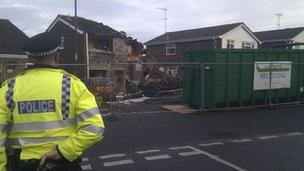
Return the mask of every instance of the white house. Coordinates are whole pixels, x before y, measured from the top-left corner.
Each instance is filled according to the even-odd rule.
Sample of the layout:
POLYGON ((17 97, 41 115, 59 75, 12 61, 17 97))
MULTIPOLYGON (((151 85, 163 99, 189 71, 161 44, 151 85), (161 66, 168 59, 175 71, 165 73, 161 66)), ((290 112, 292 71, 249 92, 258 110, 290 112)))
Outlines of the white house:
POLYGON ((289 45, 292 46, 293 49, 304 49, 304 45, 299 45, 304 43, 304 27, 300 27, 296 28, 289 28, 285 29, 273 30, 257 32, 253 33, 262 41, 261 48, 270 48, 281 47, 285 47, 289 45))
POLYGON ((237 49, 257 49, 260 42, 258 38, 253 34, 246 25, 242 23, 243 24, 241 24, 235 28, 229 31, 224 34, 219 36, 222 40, 222 48, 224 49, 228 48, 237 49))

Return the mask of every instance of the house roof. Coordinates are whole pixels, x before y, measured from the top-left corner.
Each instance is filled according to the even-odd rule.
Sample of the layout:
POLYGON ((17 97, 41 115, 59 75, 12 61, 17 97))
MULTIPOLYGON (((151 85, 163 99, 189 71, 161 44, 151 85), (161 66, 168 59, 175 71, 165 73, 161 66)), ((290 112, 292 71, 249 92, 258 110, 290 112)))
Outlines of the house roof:
POLYGON ((187 42, 203 40, 207 40, 212 39, 215 37, 220 36, 241 25, 244 25, 244 23, 240 22, 239 23, 235 23, 222 25, 208 27, 202 28, 193 29, 180 31, 170 32, 164 34, 149 41, 144 44, 146 45, 153 45, 169 43, 187 42))
MULTIPOLYGON (((98 22, 81 17, 77 17, 77 27, 80 32, 85 32, 91 34, 102 36, 107 36, 120 37, 124 38, 126 37, 123 33, 116 30, 108 26, 98 22)), ((66 15, 58 15, 57 17, 47 30, 47 31, 51 30, 58 20, 60 20, 67 24, 73 28, 75 29, 75 17, 66 15)))
POLYGON ((23 43, 29 39, 30 38, 26 35, 12 23, 9 20, 5 19, 0 19, 0 54, 12 54, 25 55, 25 53, 22 49, 23 43))
POLYGON ((299 27, 297 28, 291 28, 276 30, 265 31, 257 32, 253 33, 263 42, 273 42, 288 41, 292 39, 302 32, 304 31, 304 27, 299 27))

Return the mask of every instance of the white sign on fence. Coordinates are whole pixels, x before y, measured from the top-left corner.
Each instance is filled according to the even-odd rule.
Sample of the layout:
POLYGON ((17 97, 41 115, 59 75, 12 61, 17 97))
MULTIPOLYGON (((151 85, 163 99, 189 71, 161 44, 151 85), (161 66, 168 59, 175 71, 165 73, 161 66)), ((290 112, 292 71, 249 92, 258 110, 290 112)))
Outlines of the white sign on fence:
POLYGON ((142 64, 139 63, 135 65, 135 70, 137 71, 141 71, 142 69, 142 64))
POLYGON ((271 79, 271 89, 275 89, 290 88, 291 80, 291 61, 268 61, 266 62, 255 62, 254 71, 254 90, 265 90, 270 88, 270 72, 272 76, 271 79))

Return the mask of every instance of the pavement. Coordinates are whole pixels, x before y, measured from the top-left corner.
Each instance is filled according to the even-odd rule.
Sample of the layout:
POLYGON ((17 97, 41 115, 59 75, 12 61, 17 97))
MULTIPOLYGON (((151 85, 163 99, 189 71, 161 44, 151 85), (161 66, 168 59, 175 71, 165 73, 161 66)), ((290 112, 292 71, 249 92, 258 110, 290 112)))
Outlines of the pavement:
POLYGON ((260 109, 239 111, 211 112, 207 112, 200 114, 180 114, 169 112, 158 112, 139 114, 128 114, 117 115, 118 121, 109 121, 105 118, 106 126, 106 132, 103 141, 88 149, 83 156, 83 162, 81 163, 83 170, 91 170, 95 171, 102 170, 116 171, 123 170, 144 170, 148 171, 163 170, 174 170, 178 171, 189 170, 220 170, 226 171, 235 170, 239 171, 250 170, 274 170, 278 171, 282 170, 304 170, 304 106, 295 106, 291 107, 272 109, 260 109))

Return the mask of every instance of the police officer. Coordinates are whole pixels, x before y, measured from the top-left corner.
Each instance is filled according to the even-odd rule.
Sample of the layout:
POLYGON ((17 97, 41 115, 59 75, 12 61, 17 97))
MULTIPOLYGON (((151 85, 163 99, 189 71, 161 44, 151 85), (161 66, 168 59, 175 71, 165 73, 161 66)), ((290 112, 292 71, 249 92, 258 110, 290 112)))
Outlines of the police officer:
POLYGON ((55 67, 59 49, 62 43, 61 39, 53 36, 48 33, 42 33, 33 37, 25 44, 24 48, 34 65, 30 66, 23 72, 15 77, 4 82, 0 91, 0 171, 5 171, 8 167, 7 162, 8 162, 4 144, 7 139, 13 150, 13 155, 11 161, 12 171, 55 170, 76 171, 81 170, 79 163, 81 155, 86 149, 102 139, 105 127, 94 97, 88 90, 84 84, 76 77, 59 68, 55 67))

